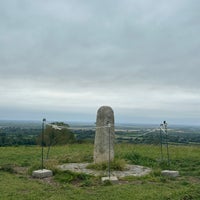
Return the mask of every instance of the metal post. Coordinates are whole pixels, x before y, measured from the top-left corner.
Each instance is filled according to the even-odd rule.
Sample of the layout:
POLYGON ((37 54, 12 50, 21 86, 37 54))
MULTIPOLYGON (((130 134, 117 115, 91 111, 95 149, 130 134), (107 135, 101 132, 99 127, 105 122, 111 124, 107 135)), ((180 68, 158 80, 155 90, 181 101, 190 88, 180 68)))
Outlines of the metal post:
POLYGON ((169 151, 168 142, 168 138, 167 125, 166 121, 164 121, 164 125, 166 136, 166 142, 167 152, 168 166, 170 165, 169 156, 169 151))
POLYGON ((44 169, 44 132, 46 119, 44 118, 43 117, 42 130, 42 139, 41 143, 42 147, 42 169, 44 169))
POLYGON ((108 121, 109 134, 109 153, 108 166, 108 174, 110 180, 110 144, 111 140, 110 135, 110 128, 111 126, 109 122, 108 121))
POLYGON ((162 132, 161 128, 163 125, 164 124, 160 124, 160 143, 161 157, 161 161, 163 161, 163 153, 162 142, 163 144, 162 137, 162 132))

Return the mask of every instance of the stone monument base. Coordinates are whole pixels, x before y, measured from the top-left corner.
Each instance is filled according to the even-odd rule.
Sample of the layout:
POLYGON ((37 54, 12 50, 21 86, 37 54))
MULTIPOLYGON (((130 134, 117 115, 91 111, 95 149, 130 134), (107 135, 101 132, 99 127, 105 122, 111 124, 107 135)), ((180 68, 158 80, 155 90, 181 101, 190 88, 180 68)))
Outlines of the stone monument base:
POLYGON ((178 171, 164 170, 161 172, 161 175, 174 178, 179 176, 179 172, 178 171))
POLYGON ((109 181, 113 183, 114 183, 118 182, 118 178, 115 176, 112 176, 108 177, 102 177, 101 180, 102 182, 109 181))
POLYGON ((41 170, 37 170, 32 172, 32 176, 35 178, 45 178, 53 176, 53 174, 51 170, 43 169, 41 170))

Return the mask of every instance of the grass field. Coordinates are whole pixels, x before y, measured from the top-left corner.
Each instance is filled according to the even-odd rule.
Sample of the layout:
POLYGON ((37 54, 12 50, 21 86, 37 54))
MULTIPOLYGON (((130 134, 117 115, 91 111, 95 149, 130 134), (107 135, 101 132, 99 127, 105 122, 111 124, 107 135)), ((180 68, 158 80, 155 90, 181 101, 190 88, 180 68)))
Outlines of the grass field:
MULTIPOLYGON (((117 144, 115 147, 115 155, 116 159, 122 159, 129 163, 147 166, 152 168, 152 173, 144 177, 128 177, 120 180, 118 184, 101 184, 100 178, 92 177, 82 174, 77 174, 69 172, 60 172, 55 166, 62 163, 77 162, 92 162, 93 148, 93 144, 73 144, 64 146, 56 146, 51 148, 49 159, 45 161, 45 165, 48 169, 52 169, 54 173, 53 178, 44 180, 34 179, 30 175, 32 170, 41 168, 41 148, 37 146, 27 147, 23 146, 15 147, 0 147, 0 199, 53 199, 57 200, 61 199, 94 200, 98 199, 101 200, 119 200, 123 199, 146 200, 187 200, 200 199, 200 146, 169 146, 170 158, 170 166, 165 162, 160 162, 160 147, 152 145, 143 145, 117 144), (181 176, 175 179, 162 177, 160 174, 161 169, 166 169, 179 170, 181 176)), ((47 149, 44 150, 46 154, 47 149)))

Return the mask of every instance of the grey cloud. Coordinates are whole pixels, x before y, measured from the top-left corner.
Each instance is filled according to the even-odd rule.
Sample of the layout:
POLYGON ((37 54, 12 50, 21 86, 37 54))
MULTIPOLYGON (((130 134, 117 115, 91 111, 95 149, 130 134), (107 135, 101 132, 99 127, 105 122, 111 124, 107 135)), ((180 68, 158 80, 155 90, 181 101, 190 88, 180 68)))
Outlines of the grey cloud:
POLYGON ((13 1, 0 1, 0 20, 1 24, 0 31, 0 58, 1 62, 0 69, 0 91, 6 90, 21 90, 21 88, 27 88, 31 90, 52 90, 52 93, 56 91, 89 91, 95 95, 97 91, 108 94, 110 91, 119 92, 119 102, 125 102, 123 95, 132 91, 150 91, 159 93, 163 90, 179 91, 191 93, 199 92, 199 55, 200 51, 199 4, 197 0, 169 1, 133 1, 129 0, 119 1, 73 1, 34 1, 13 0, 13 1))

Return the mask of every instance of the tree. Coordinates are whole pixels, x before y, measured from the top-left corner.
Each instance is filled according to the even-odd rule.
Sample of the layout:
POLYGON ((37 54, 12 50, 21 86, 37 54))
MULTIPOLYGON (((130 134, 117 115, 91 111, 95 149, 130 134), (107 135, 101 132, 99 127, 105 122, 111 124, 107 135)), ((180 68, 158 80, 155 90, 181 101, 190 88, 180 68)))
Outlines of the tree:
MULTIPOLYGON (((47 155, 47 159, 48 159, 50 150, 50 147, 56 145, 62 145, 72 143, 76 142, 75 141, 75 137, 74 133, 71 132, 69 128, 69 125, 62 122, 54 122, 52 123, 46 126, 46 127, 44 131, 44 138, 43 145, 48 147, 47 155)), ((42 144, 42 134, 40 134, 38 141, 39 144, 42 144)))
POLYGON ((0 130, 0 146, 4 146, 6 143, 6 133, 0 130))

